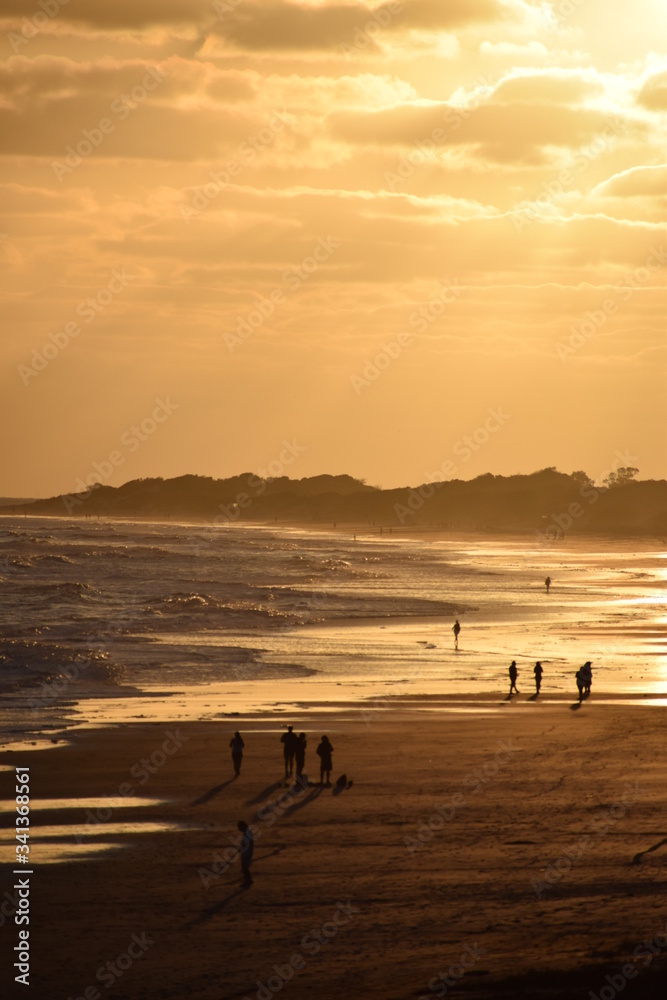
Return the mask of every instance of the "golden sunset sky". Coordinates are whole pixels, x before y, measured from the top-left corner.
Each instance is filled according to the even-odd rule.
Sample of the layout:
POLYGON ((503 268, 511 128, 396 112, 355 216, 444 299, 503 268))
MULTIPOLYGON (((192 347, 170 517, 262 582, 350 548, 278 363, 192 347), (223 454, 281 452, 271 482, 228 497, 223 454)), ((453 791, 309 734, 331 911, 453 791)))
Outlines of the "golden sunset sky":
POLYGON ((42 496, 71 491, 92 475, 113 486, 136 477, 193 473, 224 477, 246 471, 301 476, 346 472, 383 487, 422 483, 452 462, 458 478, 532 471, 553 465, 566 472, 584 468, 597 481, 618 464, 639 466, 641 479, 666 476, 665 309, 664 305, 667 69, 664 8, 660 0, 412 0, 384 3, 263 0, 2 0, 0 133, 2 148, 2 496, 42 496))

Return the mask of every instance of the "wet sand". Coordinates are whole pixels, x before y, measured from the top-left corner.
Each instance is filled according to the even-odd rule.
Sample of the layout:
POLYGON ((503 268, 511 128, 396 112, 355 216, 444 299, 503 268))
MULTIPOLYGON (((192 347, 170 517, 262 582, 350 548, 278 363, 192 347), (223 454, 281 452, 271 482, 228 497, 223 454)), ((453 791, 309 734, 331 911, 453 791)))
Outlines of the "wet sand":
MULTIPOLYGON (((664 815, 664 760, 667 706, 590 701, 575 709, 571 702, 530 703, 523 697, 492 712, 417 712, 406 706, 349 706, 333 716, 314 707, 288 720, 308 731, 307 775, 317 780, 315 748, 322 732, 328 731, 335 749, 333 780, 344 772, 353 784, 336 795, 333 787, 291 791, 282 785, 280 734, 286 718, 268 714, 251 722, 126 723, 112 729, 76 731, 53 749, 1 753, 0 765, 29 764, 34 805, 30 933, 32 999, 87 997, 216 1000, 280 996, 398 1000, 455 995, 480 998, 612 997, 662 997, 667 966, 666 843, 650 851, 667 836, 664 815), (243 891, 234 847, 240 817, 256 826, 254 885, 243 891), (247 744, 240 778, 234 780, 228 743, 238 725, 247 744), (77 805, 39 810, 39 800, 107 798, 110 807, 77 805), (162 824, 169 829, 119 833, 118 822, 162 824), (95 835, 117 847, 96 856, 84 853, 95 835), (40 847, 39 826, 60 839, 40 847), (51 864, 61 850, 82 860, 51 864), (131 794, 159 801, 133 806, 131 794), (652 958, 642 941, 654 941, 652 958)), ((15 942, 17 929, 9 919, 1 932, 5 959, 15 942)), ((1 770, 2 797, 13 797, 13 772, 1 770)), ((11 892, 12 878, 5 867, 3 891, 11 892)), ((14 814, 4 813, 3 827, 13 826, 14 814)))

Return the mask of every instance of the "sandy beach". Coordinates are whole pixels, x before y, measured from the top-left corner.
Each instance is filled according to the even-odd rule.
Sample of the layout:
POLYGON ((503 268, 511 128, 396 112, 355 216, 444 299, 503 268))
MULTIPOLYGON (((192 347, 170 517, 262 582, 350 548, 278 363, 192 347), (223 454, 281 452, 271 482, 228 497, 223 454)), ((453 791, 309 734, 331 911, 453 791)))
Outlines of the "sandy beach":
MULTIPOLYGON (((33 871, 30 898, 30 991, 13 993, 46 1000, 107 997, 111 1000, 230 1000, 271 996, 401 1000, 457 995, 480 998, 626 997, 662 997, 667 968, 666 845, 644 854, 665 838, 663 765, 667 706, 589 700, 576 710, 568 699, 541 705, 522 697, 486 711, 415 711, 407 702, 368 711, 361 703, 323 714, 316 708, 288 720, 309 734, 305 773, 317 781, 315 748, 322 732, 329 732, 335 750, 332 780, 345 773, 352 786, 343 789, 284 787, 280 737, 287 719, 266 714, 250 721, 135 723, 102 730, 80 729, 47 750, 5 751, 0 758, 3 799, 13 799, 14 766, 30 766, 33 871), (241 889, 236 823, 242 818, 255 826, 254 885, 241 889), (246 744, 241 776, 234 781, 228 741, 238 726, 246 744), (88 855, 88 848, 103 841, 114 849, 88 855)), ((17 937, 11 911, 12 875, 5 867, 3 937, 17 937)), ((14 814, 3 813, 3 827, 14 827, 14 814)))

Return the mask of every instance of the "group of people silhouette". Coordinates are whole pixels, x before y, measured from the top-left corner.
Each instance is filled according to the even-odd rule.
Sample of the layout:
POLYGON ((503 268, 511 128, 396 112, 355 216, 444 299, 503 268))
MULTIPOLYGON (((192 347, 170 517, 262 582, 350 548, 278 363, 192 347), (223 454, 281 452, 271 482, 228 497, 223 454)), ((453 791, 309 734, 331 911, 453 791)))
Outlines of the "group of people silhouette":
POLYGON ((287 731, 281 738, 281 742, 283 746, 285 773, 285 779, 293 774, 295 765, 296 765, 296 776, 301 778, 305 764, 305 756, 307 745, 306 733, 301 733, 297 736, 293 731, 293 727, 289 725, 287 731))
MULTIPOLYGON (((303 778, 307 743, 306 733, 295 734, 290 724, 280 740, 283 746, 283 752, 285 772, 285 778, 290 777, 296 769, 296 778, 303 778)), ((315 750, 320 759, 320 784, 330 788, 330 774, 333 766, 332 761, 333 747, 327 735, 323 735, 319 744, 315 750)), ((245 743, 241 735, 237 730, 230 741, 231 754, 235 778, 240 776, 245 743)))
MULTIPOLYGON (((293 726, 289 725, 280 739, 283 749, 285 778, 289 778, 296 769, 296 778, 302 783, 308 783, 308 779, 304 777, 305 760, 307 745, 306 733, 295 734, 293 730, 293 726)), ((242 835, 240 855, 244 887, 251 885, 250 867, 254 850, 254 839, 252 831, 242 819, 238 824, 238 828, 242 835)), ((320 784, 330 788, 333 747, 328 737, 323 735, 315 753, 320 757, 320 784)), ((590 694, 592 681, 592 661, 588 661, 575 673, 580 703, 590 694)), ((230 742, 231 752, 235 778, 240 776, 245 742, 237 730, 230 742)), ((510 688, 508 697, 520 693, 517 686, 518 672, 516 661, 512 660, 509 669, 510 688)), ((535 697, 540 694, 543 672, 542 664, 537 660, 533 669, 536 691, 535 697)), ((457 618, 452 628, 457 651, 461 629, 460 622, 457 618)), ((548 595, 551 584, 551 578, 547 576, 545 586, 548 595)), ((347 781, 344 775, 339 781, 347 781)))
MULTIPOLYGON (((587 661, 575 674, 580 703, 591 694, 592 674, 592 666, 591 661, 587 661)), ((511 698, 514 693, 520 693, 517 687, 518 670, 515 659, 510 663, 509 672, 510 686, 508 698, 511 698)), ((543 672, 542 664, 538 660, 533 668, 536 690, 535 696, 540 694, 543 672)), ((455 649, 459 649, 459 637, 461 630, 460 622, 457 618, 451 629, 454 635, 455 649)), ((552 582, 551 577, 547 576, 544 582, 546 593, 549 594, 552 582)))
MULTIPOLYGON (((283 749, 285 772, 286 778, 292 775, 296 764, 296 778, 302 778, 305 765, 305 756, 307 745, 306 733, 295 734, 291 724, 281 738, 283 749)), ((330 787, 330 774, 332 767, 332 759, 333 747, 327 735, 323 735, 315 753, 320 757, 320 783, 330 787)))
MULTIPOLYGON (((280 740, 283 746, 283 753, 286 778, 291 777, 296 767, 296 777, 300 784, 305 785, 310 784, 304 774, 307 739, 305 733, 296 734, 293 730, 293 726, 289 725, 280 740)), ((242 836, 239 848, 242 876, 242 887, 249 887, 253 882, 250 872, 254 851, 254 837, 252 829, 244 820, 238 820, 237 827, 242 836)), ((316 751, 320 759, 320 785, 331 786, 330 775, 333 766, 332 761, 333 747, 327 735, 323 735, 316 751)), ((245 744, 240 732, 236 731, 229 744, 231 752, 235 778, 240 776, 244 748, 245 744)), ((343 774, 336 785, 347 785, 347 779, 343 774)))
MULTIPOLYGON (((579 702, 581 703, 584 697, 588 697, 591 693, 592 677, 592 665, 591 661, 587 661, 576 673, 576 682, 579 694, 579 702)), ((520 694, 517 686, 518 670, 515 659, 510 664, 509 670, 510 688, 508 697, 511 697, 513 693, 520 694)), ((543 669, 541 664, 538 660, 533 669, 535 679, 536 695, 540 693, 543 673, 543 669)))

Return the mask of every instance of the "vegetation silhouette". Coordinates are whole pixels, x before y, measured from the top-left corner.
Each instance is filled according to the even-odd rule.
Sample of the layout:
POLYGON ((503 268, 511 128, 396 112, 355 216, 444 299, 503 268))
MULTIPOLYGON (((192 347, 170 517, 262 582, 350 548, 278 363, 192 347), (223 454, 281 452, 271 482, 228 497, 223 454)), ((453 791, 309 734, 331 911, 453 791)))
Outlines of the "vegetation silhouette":
POLYGON ((485 474, 468 481, 452 480, 395 489, 378 489, 348 475, 324 475, 292 480, 285 476, 265 481, 250 473, 221 480, 191 474, 170 479, 155 478, 134 480, 117 488, 97 483, 80 492, 34 501, 20 507, 10 501, 0 512, 43 515, 74 517, 88 516, 171 518, 198 518, 219 525, 246 521, 345 524, 369 524, 379 533, 380 527, 434 529, 460 531, 536 534, 543 542, 557 542, 572 533, 630 536, 641 535, 665 536, 667 532, 667 481, 636 481, 634 467, 621 467, 607 476, 602 484, 596 485, 584 471, 565 474, 551 468, 527 475, 501 476, 485 474))

